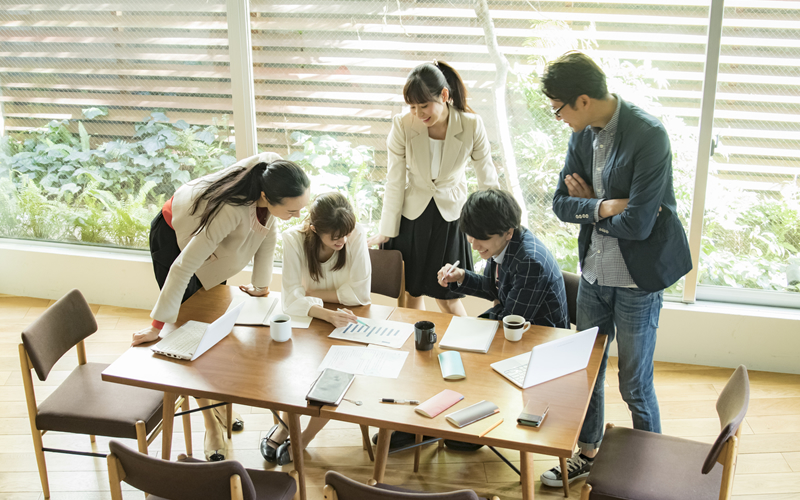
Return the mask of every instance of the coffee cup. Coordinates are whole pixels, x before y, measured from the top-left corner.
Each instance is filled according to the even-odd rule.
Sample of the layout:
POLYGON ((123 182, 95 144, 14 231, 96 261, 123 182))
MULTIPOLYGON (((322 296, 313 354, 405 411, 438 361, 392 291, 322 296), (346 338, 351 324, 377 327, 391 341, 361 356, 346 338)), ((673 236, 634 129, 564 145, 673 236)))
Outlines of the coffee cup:
POLYGON ((530 322, 526 321, 524 317, 517 315, 508 315, 503 318, 504 335, 507 340, 514 342, 521 340, 522 334, 530 328, 531 324, 530 322))
POLYGON ((272 339, 277 342, 284 342, 290 340, 292 335, 291 322, 291 316, 284 314, 275 314, 270 319, 270 335, 272 339))
POLYGON ((416 350, 425 351, 431 350, 437 340, 437 336, 435 332, 435 324, 429 321, 420 321, 414 324, 415 342, 416 350))

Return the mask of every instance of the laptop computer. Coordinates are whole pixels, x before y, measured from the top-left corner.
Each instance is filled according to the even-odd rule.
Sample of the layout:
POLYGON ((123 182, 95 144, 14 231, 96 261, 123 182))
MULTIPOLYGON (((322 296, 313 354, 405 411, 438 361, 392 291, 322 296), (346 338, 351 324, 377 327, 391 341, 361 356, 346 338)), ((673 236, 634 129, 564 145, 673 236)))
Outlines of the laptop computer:
POLYGON ((588 364, 598 331, 597 326, 572 335, 535 346, 530 353, 524 353, 514 357, 491 364, 492 368, 518 386, 524 389, 574 372, 585 368, 588 364))
POLYGON ((240 313, 244 306, 244 302, 228 311, 211 324, 195 321, 189 321, 171 333, 157 344, 151 347, 152 352, 177 359, 193 361, 219 342, 231 332, 240 313))

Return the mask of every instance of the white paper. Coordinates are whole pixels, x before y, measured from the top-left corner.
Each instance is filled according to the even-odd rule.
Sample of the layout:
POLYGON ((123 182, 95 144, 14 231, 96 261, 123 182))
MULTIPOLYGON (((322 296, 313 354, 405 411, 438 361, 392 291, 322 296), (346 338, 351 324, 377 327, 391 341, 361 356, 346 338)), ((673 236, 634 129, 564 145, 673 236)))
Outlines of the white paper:
POLYGON ((398 378, 400 372, 408 355, 408 351, 399 351, 351 346, 331 346, 329 350, 318 369, 319 372, 326 368, 331 368, 356 375, 364 375, 388 378, 398 378))
POLYGON ((344 327, 337 328, 328 336, 332 338, 395 348, 401 348, 408 338, 413 333, 414 329, 412 324, 386 320, 380 320, 365 318, 358 319, 365 324, 356 323, 352 323, 344 327))
POLYGON ((448 349, 486 353, 495 335, 498 326, 498 322, 474 318, 462 317, 453 317, 439 345, 440 349, 448 349))
MULTIPOLYGON (((280 292, 271 292, 267 297, 238 296, 234 297, 228 309, 228 311, 244 301, 245 307, 236 324, 239 325, 258 325, 269 326, 270 317, 277 314, 283 314, 280 292), (270 308, 271 301, 275 301, 273 306, 270 308)), ((299 316, 291 315, 291 324, 292 328, 303 329, 309 328, 312 320, 311 316, 299 316)))

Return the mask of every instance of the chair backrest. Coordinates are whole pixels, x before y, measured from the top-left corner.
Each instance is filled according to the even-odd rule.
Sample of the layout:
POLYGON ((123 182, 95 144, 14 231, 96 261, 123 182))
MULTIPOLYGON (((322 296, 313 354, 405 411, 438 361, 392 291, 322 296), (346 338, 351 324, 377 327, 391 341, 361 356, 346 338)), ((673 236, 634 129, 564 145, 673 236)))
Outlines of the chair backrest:
POLYGON ((256 500, 256 493, 252 481, 241 463, 234 461, 206 462, 172 462, 148 456, 126 447, 119 442, 111 440, 108 448, 120 463, 125 474, 124 481, 135 488, 153 495, 174 500, 195 500, 200 498, 223 499, 231 498, 230 478, 234 475, 240 475, 244 500, 256 500))
POLYGON ((577 296, 580 279, 580 275, 570 272, 562 271, 566 294, 569 319, 572 324, 577 324, 577 296))
POLYGON ((39 318, 22 332, 22 342, 39 379, 44 381, 55 364, 65 353, 82 340, 97 331, 97 324, 94 316, 88 304, 79 290, 73 289, 42 313, 39 318))
POLYGON ((725 444, 738 430, 746 414, 749 403, 749 380, 746 367, 741 364, 733 373, 717 400, 716 407, 720 422, 721 430, 703 464, 702 473, 707 474, 712 470, 725 444))
POLYGON ((480 500, 473 490, 461 490, 444 493, 433 493, 402 491, 388 489, 378 486, 371 486, 354 481, 341 474, 334 471, 327 471, 325 477, 325 483, 335 490, 337 500, 480 500))
POLYGON ((397 250, 387 250, 369 249, 369 253, 372 267, 371 292, 395 298, 400 298, 403 291, 403 262, 402 253, 397 250))

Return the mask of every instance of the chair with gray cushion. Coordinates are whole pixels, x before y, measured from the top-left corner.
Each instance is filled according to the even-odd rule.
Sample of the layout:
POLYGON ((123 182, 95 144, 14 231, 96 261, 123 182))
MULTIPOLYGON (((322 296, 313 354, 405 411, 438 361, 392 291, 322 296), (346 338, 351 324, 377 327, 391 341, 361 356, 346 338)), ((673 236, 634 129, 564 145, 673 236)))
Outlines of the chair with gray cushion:
MULTIPOLYGON (((325 476, 325 483, 323 494, 325 500, 488 500, 478 496, 473 490, 460 490, 449 492, 439 493, 421 492, 380 483, 370 480, 368 485, 362 484, 334 471, 328 471, 325 476)), ((499 500, 498 496, 493 496, 491 500, 499 500)))
MULTIPOLYGON (((50 307, 32 324, 21 333, 22 342, 19 346, 20 361, 31 430, 44 497, 50 496, 44 452, 53 452, 104 457, 104 454, 47 448, 43 446, 43 435, 48 431, 54 431, 90 435, 90 442, 95 442, 95 435, 136 439, 140 450, 146 454, 148 445, 158 434, 161 428, 163 393, 156 391, 101 381, 101 374, 108 364, 87 363, 84 339, 97 331, 97 323, 87 302, 78 290, 72 290, 50 307), (37 407, 31 370, 44 382, 54 366, 71 347, 76 347, 79 364, 61 384, 37 407)), ((187 437, 187 451, 191 434, 187 416, 184 420, 184 431, 187 437)), ((180 397, 176 405, 188 409, 188 402, 180 397)))
POLYGON ((579 284, 581 277, 581 275, 565 271, 562 271, 563 280, 564 280, 567 302, 569 319, 571 324, 577 324, 577 297, 579 284))
POLYGON ((749 404, 749 382, 746 368, 740 365, 734 372, 717 400, 716 409, 720 420, 721 432, 711 446, 705 443, 638 430, 608 426, 601 446, 582 491, 581 500, 613 500, 618 499, 633 500, 706 500, 729 499, 732 489, 742 423, 749 404))
POLYGON ((117 441, 110 441, 109 446, 111 452, 107 459, 112 500, 122 500, 121 482, 123 481, 137 489, 148 492, 147 500, 189 500, 206 499, 257 500, 289 500, 298 496, 297 474, 294 470, 290 473, 246 469, 237 461, 206 462, 181 456, 178 462, 172 462, 148 456, 126 447, 117 441))

